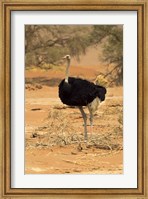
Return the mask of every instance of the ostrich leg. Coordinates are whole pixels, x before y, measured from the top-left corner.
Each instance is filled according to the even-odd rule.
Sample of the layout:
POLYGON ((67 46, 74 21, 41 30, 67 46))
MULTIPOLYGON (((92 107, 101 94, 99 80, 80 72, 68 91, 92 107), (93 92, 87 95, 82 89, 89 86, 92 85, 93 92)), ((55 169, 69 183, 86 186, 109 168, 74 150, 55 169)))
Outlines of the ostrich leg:
POLYGON ((88 109, 90 114, 90 119, 89 117, 90 123, 91 131, 91 135, 93 132, 93 125, 94 113, 92 107, 91 109, 91 105, 88 105, 88 109))
POLYGON ((91 110, 90 113, 90 119, 89 117, 90 121, 91 134, 92 136, 93 130, 93 120, 94 116, 91 110))
POLYGON ((90 112, 90 126, 93 127, 93 116, 94 116, 92 112, 90 112))
POLYGON ((84 139, 87 140, 88 139, 87 134, 87 117, 82 107, 83 106, 80 106, 78 107, 82 115, 84 122, 84 139))

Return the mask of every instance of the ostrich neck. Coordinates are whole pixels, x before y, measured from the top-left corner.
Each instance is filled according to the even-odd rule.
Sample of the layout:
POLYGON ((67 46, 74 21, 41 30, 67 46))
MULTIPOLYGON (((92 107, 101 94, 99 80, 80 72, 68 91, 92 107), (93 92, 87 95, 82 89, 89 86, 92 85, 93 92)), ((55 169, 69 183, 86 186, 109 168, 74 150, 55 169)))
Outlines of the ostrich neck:
POLYGON ((69 72, 70 63, 70 60, 67 60, 66 75, 65 78, 65 82, 69 83, 68 82, 69 72))

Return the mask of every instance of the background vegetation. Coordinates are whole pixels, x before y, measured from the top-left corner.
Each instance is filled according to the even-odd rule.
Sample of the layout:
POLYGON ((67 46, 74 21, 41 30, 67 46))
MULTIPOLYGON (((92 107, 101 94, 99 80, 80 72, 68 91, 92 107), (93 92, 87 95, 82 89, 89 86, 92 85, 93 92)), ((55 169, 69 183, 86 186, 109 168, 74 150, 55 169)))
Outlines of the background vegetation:
POLYGON ((104 76, 109 78, 109 80, 117 85, 121 85, 123 80, 123 29, 122 25, 84 25, 86 26, 78 25, 27 25, 25 27, 25 55, 26 69, 30 69, 35 66, 35 67, 47 69, 47 70, 60 65, 61 63, 61 59, 65 54, 69 54, 73 57, 77 58, 78 61, 81 55, 86 53, 87 48, 91 46, 93 47, 100 46, 102 50, 102 54, 101 59, 98 55, 98 60, 100 59, 106 66, 108 71, 104 76))

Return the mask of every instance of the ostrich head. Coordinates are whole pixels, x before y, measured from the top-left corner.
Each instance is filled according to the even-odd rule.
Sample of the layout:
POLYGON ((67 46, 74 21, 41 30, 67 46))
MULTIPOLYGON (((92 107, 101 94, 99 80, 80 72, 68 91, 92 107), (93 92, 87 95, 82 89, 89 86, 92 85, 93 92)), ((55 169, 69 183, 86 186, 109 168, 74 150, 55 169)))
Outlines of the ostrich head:
POLYGON ((65 59, 68 61, 72 60, 71 59, 70 55, 67 55, 62 58, 65 59))

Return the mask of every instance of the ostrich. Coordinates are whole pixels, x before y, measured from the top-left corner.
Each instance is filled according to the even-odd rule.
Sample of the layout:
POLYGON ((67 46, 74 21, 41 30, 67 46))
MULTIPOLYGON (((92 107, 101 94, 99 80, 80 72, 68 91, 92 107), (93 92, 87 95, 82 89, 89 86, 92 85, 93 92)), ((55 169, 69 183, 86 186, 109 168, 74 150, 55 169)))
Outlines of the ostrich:
POLYGON ((70 62, 71 58, 69 54, 62 58, 67 60, 66 74, 65 79, 62 80, 59 85, 59 97, 63 103, 70 106, 74 106, 78 107, 82 115, 84 122, 84 139, 86 140, 88 139, 87 134, 87 118, 86 114, 83 109, 83 106, 87 106, 90 113, 90 124, 92 127, 93 123, 93 114, 96 109, 100 103, 101 102, 105 100, 106 88, 102 86, 98 85, 96 85, 93 83, 83 79, 71 77, 69 77, 69 72, 70 62))

